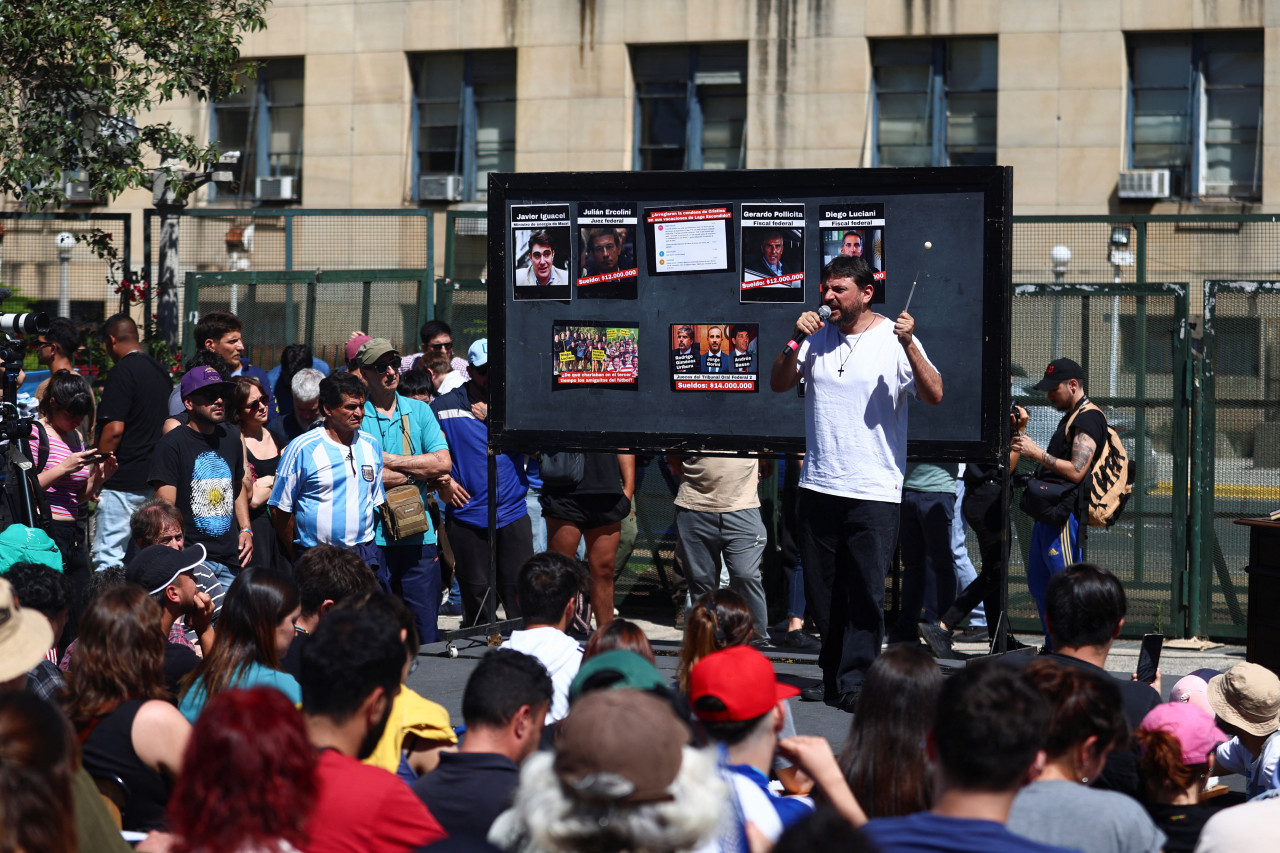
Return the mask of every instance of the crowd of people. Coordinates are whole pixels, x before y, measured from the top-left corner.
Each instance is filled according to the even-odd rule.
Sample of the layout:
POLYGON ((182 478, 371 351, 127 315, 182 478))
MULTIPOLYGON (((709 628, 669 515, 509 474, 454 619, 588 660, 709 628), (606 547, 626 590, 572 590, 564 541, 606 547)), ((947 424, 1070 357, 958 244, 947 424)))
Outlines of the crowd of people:
MULTIPOLYGON (((34 527, 13 523, 0 536, 0 851, 141 850, 177 851, 399 851, 440 844, 523 853, 842 851, 1213 851, 1257 847, 1280 799, 1280 678, 1254 663, 1186 677, 1162 704, 1159 684, 1115 680, 1104 668, 1127 611, 1122 583, 1107 569, 1066 556, 1040 564, 1035 597, 1046 631, 1044 654, 976 662, 945 678, 936 658, 950 655, 950 626, 1002 579, 1004 554, 983 552, 983 572, 962 595, 954 575, 957 475, 905 464, 906 395, 937 404, 943 385, 905 313, 892 321, 870 311, 872 272, 859 258, 837 258, 822 271, 829 320, 805 311, 770 377, 777 392, 807 381, 808 454, 784 461, 791 496, 786 630, 771 630, 761 575, 760 461, 689 455, 664 459, 676 509, 677 555, 690 595, 676 672, 664 675, 642 630, 615 613, 613 586, 627 522, 634 526, 637 457, 627 453, 498 454, 496 481, 488 476, 489 361, 485 339, 455 359, 450 328, 433 320, 421 329, 423 351, 404 358, 391 341, 354 332, 336 370, 294 345, 274 375, 247 363, 240 319, 213 311, 195 324, 196 351, 177 385, 143 349, 128 315, 108 319, 102 335, 114 362, 98 401, 68 360, 38 392, 40 423, 31 430, 36 479, 49 510, 34 527), (454 594, 465 625, 523 620, 473 667, 463 695, 461 720, 405 684, 454 594), (798 730, 790 700, 822 700, 853 715, 843 747, 798 730), (775 644, 818 649, 823 681, 803 691, 778 677, 761 650, 775 644), (901 528, 916 544, 897 623, 884 623, 884 577, 901 528), (1245 795, 1224 794, 1213 778, 1240 774, 1245 795), (887 399, 865 384, 896 377, 887 399), (849 409, 868 413, 849 428, 849 409)), ((1082 480, 1101 424, 1065 422, 1046 450, 1023 438, 1014 451, 1082 480)), ((1085 400, 1077 371, 1054 362, 1042 383, 1065 412, 1085 400)), ((1079 555, 1074 514, 1059 539, 1079 555)), ((41 352, 72 346, 51 328, 41 352)))
POLYGON ((705 851, 990 851, 1133 853, 1267 849, 1280 792, 1280 678, 1254 663, 1185 677, 1163 703, 1157 687, 1117 679, 1100 668, 1125 616, 1124 590, 1113 574, 1095 564, 1077 564, 1052 577, 1045 595, 1055 652, 977 661, 947 677, 922 644, 892 644, 871 663, 842 748, 797 730, 789 702, 800 694, 752 644, 753 618, 748 602, 728 588, 703 594, 690 613, 674 679, 657 668, 651 644, 635 624, 615 618, 582 642, 571 633, 576 603, 589 578, 580 561, 553 551, 536 554, 519 569, 514 592, 525 626, 479 659, 466 681, 460 721, 406 685, 420 647, 414 615, 401 599, 384 591, 373 568, 350 550, 321 544, 301 554, 292 576, 253 566, 239 572, 217 606, 200 588, 205 550, 172 534, 162 503, 148 512, 168 542, 141 548, 125 567, 95 573, 76 640, 56 665, 57 629, 67 616, 71 582, 59 569, 33 562, 15 563, 0 577, 0 846, 23 851, 127 850, 192 851, 410 851, 441 843, 513 853, 595 853, 705 851), (1214 776, 1244 775, 1245 795, 1224 793, 1214 776))

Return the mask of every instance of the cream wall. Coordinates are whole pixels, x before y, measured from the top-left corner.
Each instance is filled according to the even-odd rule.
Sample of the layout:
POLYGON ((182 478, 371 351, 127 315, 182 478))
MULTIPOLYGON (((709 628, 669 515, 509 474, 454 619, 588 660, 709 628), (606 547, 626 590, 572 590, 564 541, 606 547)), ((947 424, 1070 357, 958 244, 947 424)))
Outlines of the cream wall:
MULTIPOLYGON (((1188 205, 1121 205, 1113 196, 1125 149, 1125 32, 1219 28, 1266 28, 1264 204, 1253 209, 1280 210, 1280 3, 1242 0, 641 0, 274 0, 265 31, 246 36, 242 51, 247 58, 306 57, 303 207, 395 207, 409 204, 411 83, 405 54, 421 51, 505 48, 518 49, 516 168, 521 171, 630 169, 633 104, 627 45, 744 40, 748 45, 747 165, 751 168, 846 167, 870 165, 870 38, 995 35, 999 37, 998 163, 1014 166, 1016 214, 1187 211, 1188 205)), ((207 133, 207 104, 181 104, 157 114, 199 134, 207 133)), ((145 208, 150 198, 138 192, 121 199, 116 208, 145 208)))

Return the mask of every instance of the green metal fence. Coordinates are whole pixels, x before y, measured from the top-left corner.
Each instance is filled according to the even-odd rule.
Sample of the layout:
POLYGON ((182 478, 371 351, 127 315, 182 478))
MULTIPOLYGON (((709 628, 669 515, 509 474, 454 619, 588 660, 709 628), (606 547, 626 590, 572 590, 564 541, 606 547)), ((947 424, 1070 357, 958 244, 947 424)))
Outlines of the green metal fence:
POLYGON ((1280 368, 1280 281, 1204 281, 1204 351, 1199 373, 1199 398, 1203 401, 1195 422, 1199 463, 1193 470, 1193 520, 1199 532, 1190 557, 1196 594, 1191 609, 1192 632, 1243 638, 1247 605, 1248 532, 1233 523, 1235 519, 1264 516, 1280 507, 1280 368))
MULTIPOLYGON (((434 270, 434 225, 438 212, 421 208, 395 209, 248 209, 192 208, 184 212, 179 225, 179 271, 183 281, 188 273, 251 273, 255 271, 300 271, 419 270, 434 270)), ((160 259, 160 216, 155 210, 144 212, 143 279, 153 282, 158 279, 160 259)), ((245 329, 251 362, 268 367, 277 364, 281 348, 298 340, 287 334, 264 336, 245 329)), ((281 316, 262 320, 262 329, 283 329, 284 294, 264 295, 261 301, 266 311, 277 311, 281 316)), ((404 338, 399 325, 393 325, 395 342, 414 352, 418 347, 417 325, 404 338)), ((201 306, 187 306, 184 288, 179 307, 185 326, 193 310, 206 310, 201 306)), ((320 301, 326 305, 349 305, 359 301, 355 297, 320 301)), ((433 307, 429 298, 417 324, 432 315, 433 307)), ((319 346, 333 348, 322 327, 319 346)), ((218 296, 224 311, 229 305, 229 293, 218 296)), ((253 279, 242 279, 247 289, 242 298, 252 299, 248 290, 253 279)), ((342 325, 349 326, 357 317, 342 317, 342 325)), ((248 326, 258 321, 241 316, 248 326)))
POLYGON ((399 343, 417 341, 420 319, 428 316, 431 291, 431 272, 426 269, 383 269, 369 270, 284 271, 187 273, 185 277, 185 300, 184 358, 193 354, 195 343, 192 334, 197 317, 211 310, 230 310, 242 319, 246 340, 307 343, 317 356, 333 364, 343 363, 342 347, 355 329, 399 343))

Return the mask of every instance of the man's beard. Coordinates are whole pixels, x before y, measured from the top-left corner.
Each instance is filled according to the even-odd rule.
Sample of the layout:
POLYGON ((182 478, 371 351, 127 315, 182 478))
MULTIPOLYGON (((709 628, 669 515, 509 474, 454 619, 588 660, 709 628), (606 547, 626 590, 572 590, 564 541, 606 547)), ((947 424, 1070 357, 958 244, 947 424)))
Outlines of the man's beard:
POLYGON ((384 733, 390 717, 393 703, 389 696, 384 712, 380 720, 369 729, 361 743, 356 757, 362 761, 371 756, 384 733))

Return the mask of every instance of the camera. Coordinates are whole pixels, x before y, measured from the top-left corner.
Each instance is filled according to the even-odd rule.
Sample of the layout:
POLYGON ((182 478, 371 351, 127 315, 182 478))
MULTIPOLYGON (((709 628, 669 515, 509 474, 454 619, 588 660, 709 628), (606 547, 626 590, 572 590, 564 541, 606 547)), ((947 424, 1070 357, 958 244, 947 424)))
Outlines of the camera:
POLYGON ((17 335, 28 334, 37 334, 47 332, 49 327, 49 320, 48 315, 42 312, 29 312, 25 313, 0 313, 0 333, 8 333, 17 335))

